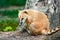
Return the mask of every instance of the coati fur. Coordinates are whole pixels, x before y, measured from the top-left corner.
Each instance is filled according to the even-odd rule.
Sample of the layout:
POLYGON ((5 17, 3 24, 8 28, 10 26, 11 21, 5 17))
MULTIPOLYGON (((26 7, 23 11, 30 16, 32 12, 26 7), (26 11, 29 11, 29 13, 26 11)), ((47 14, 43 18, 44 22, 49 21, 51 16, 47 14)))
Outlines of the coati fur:
POLYGON ((60 27, 56 27, 55 29, 51 29, 49 28, 50 24, 49 20, 45 14, 45 13, 35 10, 31 9, 24 9, 26 10, 19 11, 18 16, 21 22, 22 19, 23 21, 25 17, 26 18, 25 21, 25 22, 27 25, 26 30, 27 30, 29 34, 33 35, 46 34, 46 35, 54 33, 59 30, 60 30, 60 27))

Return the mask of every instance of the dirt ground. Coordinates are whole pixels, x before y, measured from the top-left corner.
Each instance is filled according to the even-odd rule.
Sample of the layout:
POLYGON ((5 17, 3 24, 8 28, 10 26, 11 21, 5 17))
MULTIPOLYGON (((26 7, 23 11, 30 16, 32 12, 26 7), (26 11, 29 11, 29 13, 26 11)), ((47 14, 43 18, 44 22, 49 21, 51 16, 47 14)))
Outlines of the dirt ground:
MULTIPOLYGON (((46 35, 48 36, 44 35, 40 35, 34 36, 30 35, 26 32, 22 33, 19 34, 21 35, 15 35, 9 36, 9 35, 6 31, 5 33, 1 32, 0 35, 0 40, 60 40, 60 31, 57 32, 51 35, 46 35)), ((12 33, 14 33, 13 31, 12 33)))

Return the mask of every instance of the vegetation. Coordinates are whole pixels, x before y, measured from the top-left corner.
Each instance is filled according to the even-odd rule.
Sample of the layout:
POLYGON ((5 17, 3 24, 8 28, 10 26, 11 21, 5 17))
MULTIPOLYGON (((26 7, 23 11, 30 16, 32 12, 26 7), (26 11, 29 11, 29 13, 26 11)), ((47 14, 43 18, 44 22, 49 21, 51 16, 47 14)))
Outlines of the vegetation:
POLYGON ((0 0, 0 7, 4 7, 13 6, 20 6, 25 5, 26 1, 27 0, 0 0))
POLYGON ((6 32, 11 31, 15 31, 17 26, 18 26, 19 22, 17 16, 18 18, 18 9, 14 10, 3 10, 5 11, 1 10, 0 13, 0 31, 6 32))
POLYGON ((0 11, 0 15, 5 16, 11 17, 12 18, 16 18, 18 15, 18 10, 6 10, 4 11, 0 11))
POLYGON ((26 0, 0 0, 0 8, 2 8, 0 9, 0 31, 3 31, 3 32, 14 31, 16 30, 16 28, 18 26, 19 22, 17 18, 18 17, 18 9, 20 9, 20 6, 24 6, 26 2, 26 0), (10 11, 9 6, 12 6, 12 8, 13 8, 13 6, 19 6, 19 8, 16 8, 16 9, 12 9, 10 11), (4 9, 4 10, 1 10, 1 9, 4 9), (6 7, 6 8, 5 7, 6 7), (7 7, 8 7, 8 8, 7 7), (7 8, 7 9, 6 9, 7 8))
POLYGON ((5 19, 1 18, 0 19, 0 31, 6 32, 9 31, 15 31, 17 26, 18 26, 19 23, 17 22, 19 21, 14 18, 3 18, 5 19))

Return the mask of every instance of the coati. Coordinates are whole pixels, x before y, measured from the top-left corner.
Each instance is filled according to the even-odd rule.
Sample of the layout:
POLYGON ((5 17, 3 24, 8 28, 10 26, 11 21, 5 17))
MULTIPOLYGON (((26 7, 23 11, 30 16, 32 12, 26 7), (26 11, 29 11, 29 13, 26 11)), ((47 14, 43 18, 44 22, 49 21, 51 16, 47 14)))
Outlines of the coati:
POLYGON ((20 21, 25 20, 26 25, 27 23, 26 30, 27 30, 29 34, 33 35, 46 34, 46 35, 54 33, 59 30, 60 30, 60 27, 56 27, 55 29, 50 29, 49 27, 50 23, 49 20, 46 15, 42 12, 36 10, 30 9, 24 9, 26 10, 19 11, 18 16, 20 20, 20 21), (24 18, 25 18, 25 19, 24 20, 24 18))

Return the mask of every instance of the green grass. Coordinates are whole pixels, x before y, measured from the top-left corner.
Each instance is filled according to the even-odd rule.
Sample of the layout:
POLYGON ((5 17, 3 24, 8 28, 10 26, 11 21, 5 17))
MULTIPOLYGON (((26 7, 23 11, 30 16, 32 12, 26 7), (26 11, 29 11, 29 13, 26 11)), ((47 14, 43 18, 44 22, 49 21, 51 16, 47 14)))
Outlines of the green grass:
POLYGON ((26 1, 27 0, 0 0, 0 8, 4 7, 15 6, 20 6, 25 5, 26 1))
POLYGON ((18 16, 18 10, 7 10, 3 11, 0 11, 0 31, 6 32, 11 31, 15 31, 17 26, 18 26, 19 22, 17 18, 18 16))
POLYGON ((0 31, 3 31, 3 32, 8 32, 8 31, 15 31, 17 26, 18 26, 19 23, 18 19, 16 19, 18 17, 18 9, 20 9, 19 7, 18 9, 11 9, 10 11, 8 8, 9 8, 10 6, 24 6, 26 2, 26 0, 0 0, 0 8, 2 8, 0 9, 0 31), (1 10, 1 9, 5 8, 4 10, 1 10), (5 10, 7 8, 7 10, 5 10), (7 7, 9 7, 7 8, 7 7), (6 7, 6 8, 5 7, 6 7))
POLYGON ((18 26, 19 23, 17 19, 16 21, 16 18, 3 18, 5 19, 1 18, 0 19, 0 31, 6 32, 11 31, 15 31, 17 26, 18 26))
POLYGON ((7 16, 13 18, 17 18, 18 16, 18 10, 6 10, 4 11, 0 11, 0 15, 5 16, 7 16))

